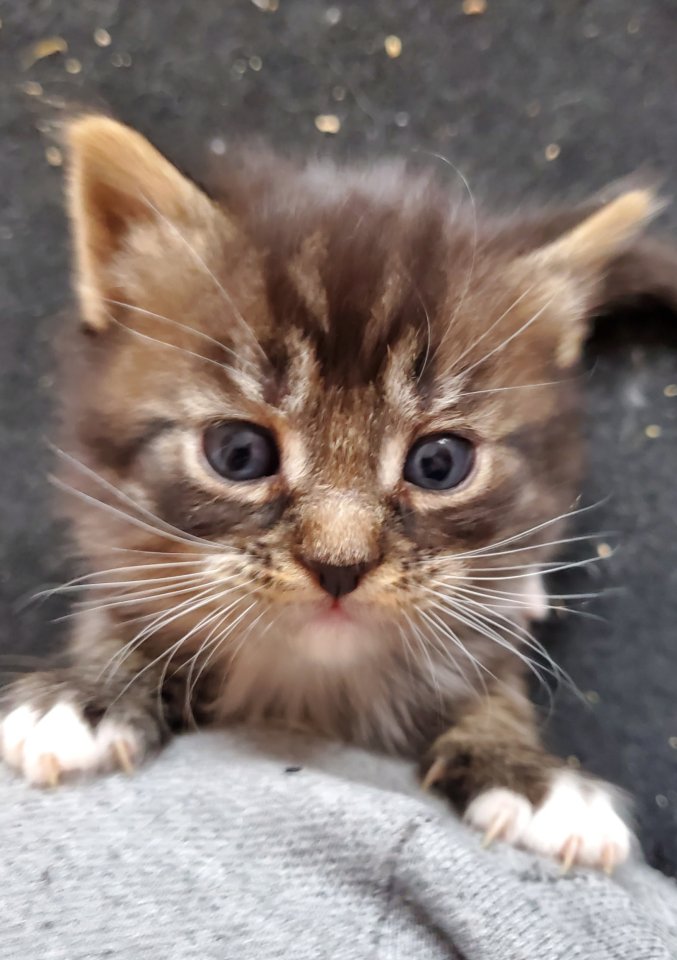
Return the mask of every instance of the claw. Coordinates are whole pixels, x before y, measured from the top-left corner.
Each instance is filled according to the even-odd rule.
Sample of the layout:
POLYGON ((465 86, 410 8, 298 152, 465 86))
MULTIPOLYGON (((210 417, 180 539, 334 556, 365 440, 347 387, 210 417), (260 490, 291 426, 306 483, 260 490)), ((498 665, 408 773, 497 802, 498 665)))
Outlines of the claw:
POLYGON ((427 791, 442 778, 446 765, 446 761, 439 756, 431 765, 421 783, 421 787, 423 791, 427 791))
POLYGON ((128 775, 132 775, 135 771, 134 765, 131 758, 129 748, 127 744, 124 740, 115 740, 113 744, 113 749, 121 770, 128 775))
POLYGON ((60 767, 56 756, 52 754, 43 754, 42 761, 45 777, 45 785, 51 788, 57 787, 59 783, 60 773, 60 767))
POLYGON ((581 845, 581 838, 577 836, 570 836, 565 842, 560 852, 562 860, 561 873, 565 874, 569 872, 575 861, 581 845))
POLYGON ((602 847, 601 860, 601 864, 603 871, 607 876, 611 876, 616 865, 616 851, 615 846, 611 843, 607 843, 602 847))
POLYGON ((485 849, 489 847, 503 832, 510 820, 510 813, 506 811, 497 814, 484 834, 482 840, 481 846, 485 849))

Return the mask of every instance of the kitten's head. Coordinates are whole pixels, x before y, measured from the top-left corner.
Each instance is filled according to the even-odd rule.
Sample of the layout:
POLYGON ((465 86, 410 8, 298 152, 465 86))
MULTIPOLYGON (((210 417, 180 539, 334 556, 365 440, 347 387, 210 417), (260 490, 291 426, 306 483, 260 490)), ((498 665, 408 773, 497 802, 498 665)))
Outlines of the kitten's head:
POLYGON ((652 195, 639 190, 572 216, 507 222, 481 221, 436 180, 396 164, 343 170, 318 162, 301 169, 250 154, 236 158, 210 196, 178 172, 140 135, 106 118, 89 117, 71 126, 70 199, 82 324, 74 331, 66 408, 70 455, 65 480, 90 498, 74 500, 72 513, 81 549, 95 568, 123 585, 116 613, 138 617, 140 605, 158 614, 157 635, 181 633, 190 652, 206 639, 230 652, 256 650, 261 662, 359 665, 388 649, 403 652, 412 635, 439 645, 453 629, 499 632, 500 617, 539 613, 543 606, 538 571, 561 532, 559 519, 574 508, 579 470, 577 427, 578 363, 589 315, 600 300, 604 270, 633 239, 653 210, 652 195), (486 620, 483 604, 501 612, 486 620))

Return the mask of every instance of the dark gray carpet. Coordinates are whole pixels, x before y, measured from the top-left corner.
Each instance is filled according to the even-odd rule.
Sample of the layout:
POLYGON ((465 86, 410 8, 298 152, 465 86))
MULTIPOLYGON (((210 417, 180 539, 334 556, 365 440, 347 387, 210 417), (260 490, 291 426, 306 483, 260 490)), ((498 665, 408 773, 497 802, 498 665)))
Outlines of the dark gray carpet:
MULTIPOLYGON (((67 103, 102 104, 147 133, 176 160, 199 175, 203 157, 246 134, 298 149, 360 155, 418 148, 446 156, 466 175, 474 191, 508 207, 526 196, 579 198, 645 165, 665 176, 667 195, 675 191, 677 14, 673 0, 489 0, 484 14, 467 16, 459 0, 363 0, 331 6, 306 0, 280 0, 276 12, 274 0, 165 0, 161 2, 12 0, 0 4, 0 155, 1 213, 0 350, 0 647, 3 653, 36 653, 54 643, 60 628, 49 621, 64 611, 59 601, 24 608, 20 600, 41 584, 63 580, 66 568, 58 548, 59 532, 48 519, 48 461, 43 442, 50 420, 51 348, 59 333, 58 313, 68 301, 68 255, 61 205, 61 170, 48 164, 41 127, 67 103), (22 55, 36 40, 63 36, 77 65, 56 53, 23 70, 22 55), (313 120, 320 114, 337 115, 341 127, 335 137, 319 133, 313 120), (402 55, 390 59, 383 49, 387 34, 402 39, 402 55), (96 28, 108 30, 110 45, 95 43, 96 28)), ((609 498, 584 518, 583 530, 615 532, 618 554, 563 585, 611 591, 586 609, 606 619, 570 616, 547 627, 554 653, 587 697, 587 705, 560 689, 547 729, 558 749, 629 789, 636 797, 641 836, 649 861, 669 873, 677 870, 677 547, 676 538, 677 398, 664 395, 665 386, 677 382, 675 317, 658 315, 609 321, 597 333, 589 350, 590 470, 584 498, 590 503, 609 498), (662 428, 655 440, 645 434, 650 424, 662 428)), ((663 216, 663 228, 677 230, 677 205, 663 216)))

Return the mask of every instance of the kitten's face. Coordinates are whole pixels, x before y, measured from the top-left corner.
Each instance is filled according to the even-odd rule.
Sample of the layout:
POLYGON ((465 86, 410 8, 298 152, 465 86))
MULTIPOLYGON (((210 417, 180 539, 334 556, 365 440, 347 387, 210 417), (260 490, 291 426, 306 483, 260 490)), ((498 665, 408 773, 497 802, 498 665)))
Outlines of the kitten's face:
MULTIPOLYGON (((105 482, 71 463, 67 482, 108 507, 75 503, 73 512, 81 546, 99 570, 137 564, 143 587, 126 588, 135 602, 117 612, 134 617, 147 608, 158 614, 158 633, 182 631, 187 651, 221 640, 230 654, 251 648, 310 662, 356 664, 389 648, 407 651, 412 635, 442 637, 445 629, 481 626, 481 603, 518 619, 542 610, 539 570, 560 530, 559 517, 572 509, 578 474, 576 362, 601 257, 627 235, 640 213, 605 211, 541 249, 505 228, 479 226, 433 184, 386 167, 366 175, 315 168, 299 173, 279 168, 241 172, 225 183, 222 204, 211 203, 136 136, 106 120, 88 120, 74 130, 73 199, 85 332, 80 334, 78 381, 66 408, 74 455, 105 482)), ((130 573, 113 574, 128 585, 130 573)))

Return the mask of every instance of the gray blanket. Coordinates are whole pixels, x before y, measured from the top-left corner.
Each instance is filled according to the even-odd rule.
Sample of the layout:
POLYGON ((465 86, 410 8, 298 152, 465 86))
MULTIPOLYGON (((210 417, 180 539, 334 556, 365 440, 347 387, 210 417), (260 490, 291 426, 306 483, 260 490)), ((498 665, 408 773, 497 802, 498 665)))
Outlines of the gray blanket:
POLYGON ((131 779, 118 775, 45 793, 28 788, 5 771, 0 774, 0 906, 0 957, 4 960, 213 960, 270 960, 274 958, 352 960, 576 960, 665 960, 677 958, 677 886, 639 864, 624 868, 613 881, 583 870, 561 877, 556 866, 500 845, 488 851, 440 804, 417 793, 411 771, 400 763, 302 738, 234 731, 183 737, 131 779))

